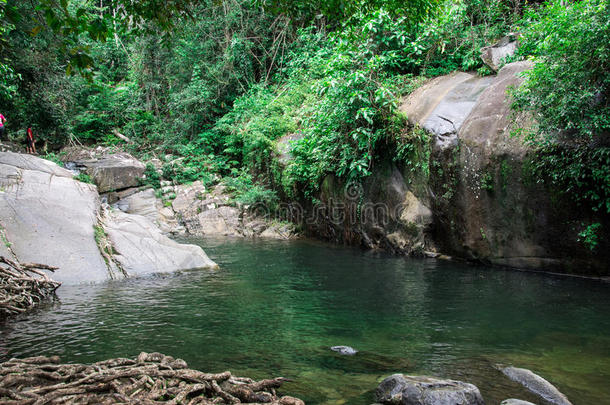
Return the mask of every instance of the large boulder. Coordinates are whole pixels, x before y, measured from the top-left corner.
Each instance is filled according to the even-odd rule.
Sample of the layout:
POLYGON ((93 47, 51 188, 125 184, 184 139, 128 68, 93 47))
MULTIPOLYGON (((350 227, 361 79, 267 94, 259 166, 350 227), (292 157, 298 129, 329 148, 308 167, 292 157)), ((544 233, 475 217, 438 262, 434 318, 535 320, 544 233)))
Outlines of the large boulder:
POLYGON ((515 34, 510 34, 503 37, 492 46, 483 47, 481 50, 481 58, 484 63, 496 73, 501 67, 503 62, 509 57, 515 54, 518 44, 515 34))
POLYGON ((480 95, 494 81, 493 77, 481 77, 471 73, 457 72, 452 74, 433 79, 416 90, 405 100, 400 109, 408 117, 411 122, 419 125, 436 136, 436 146, 440 148, 456 146, 458 132, 475 105, 480 95))
POLYGON ((521 384, 531 391, 540 396, 545 400, 556 405, 572 405, 568 398, 547 380, 527 369, 512 367, 506 367, 502 369, 503 373, 512 380, 521 384))
POLYGON ((0 152, 0 237, 2 244, 0 254, 12 256, 22 262, 36 262, 59 267, 53 278, 65 284, 75 284, 101 281, 158 272, 165 272, 198 268, 212 268, 216 266, 199 247, 179 244, 162 235, 159 229, 145 217, 117 212, 111 212, 105 216, 100 209, 100 200, 95 186, 74 180, 73 173, 38 157, 7 152, 0 152))
POLYGON ((130 154, 124 152, 101 148, 97 149, 71 148, 64 151, 63 161, 70 164, 76 169, 82 171, 91 177, 94 183, 97 185, 99 193, 107 193, 113 191, 126 189, 132 187, 138 186, 144 175, 145 169, 145 165, 130 154))
POLYGON ((150 220, 143 216, 124 213, 118 210, 113 210, 107 213, 107 217, 104 221, 104 229, 112 245, 114 262, 129 276, 137 276, 145 274, 171 272, 178 270, 189 269, 216 268, 217 266, 204 252, 199 246, 180 244, 166 237, 150 220))
POLYGON ((94 229, 98 221, 97 217, 99 200, 95 186, 79 182, 72 179, 73 174, 51 162, 33 156, 0 151, 0 224, 5 231, 6 237, 17 259, 22 262, 35 262, 60 267, 53 278, 65 284, 102 281, 109 278, 108 269, 99 251, 95 240, 94 229))
POLYGON ((485 405, 482 397, 477 387, 471 384, 459 381, 438 378, 425 376, 411 376, 400 374, 395 374, 388 377, 381 382, 376 391, 376 395, 377 401, 383 404, 394 405, 485 405))
MULTIPOLYGON (((532 128, 533 120, 527 114, 517 114, 512 111, 508 88, 519 86, 522 81, 522 73, 533 65, 526 61, 507 64, 494 76, 479 79, 460 72, 434 79, 408 97, 401 108, 413 123, 422 126, 435 136, 429 185, 429 207, 435 216, 430 237, 439 249, 451 255, 508 267, 580 272, 607 272, 607 249, 601 249, 594 255, 578 242, 578 231, 584 224, 603 221, 594 215, 578 208, 565 197, 537 181, 531 169, 535 153, 525 142, 519 130, 532 128)), ((416 196, 426 201, 425 190, 416 196)))
POLYGON ((163 233, 177 235, 186 233, 185 228, 179 223, 171 206, 165 206, 163 202, 157 198, 153 189, 147 189, 129 194, 119 200, 114 206, 124 212, 131 214, 139 215, 143 216, 160 228, 163 233))

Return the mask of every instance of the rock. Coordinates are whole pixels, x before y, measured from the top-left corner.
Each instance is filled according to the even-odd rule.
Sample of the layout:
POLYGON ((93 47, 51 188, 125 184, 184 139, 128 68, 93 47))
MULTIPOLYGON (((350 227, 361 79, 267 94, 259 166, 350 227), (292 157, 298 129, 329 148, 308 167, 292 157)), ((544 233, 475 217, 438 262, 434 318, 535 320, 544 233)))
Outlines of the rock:
POLYGON ((500 405, 537 405, 530 402, 522 400, 516 399, 507 399, 503 401, 502 401, 500 405))
POLYGON ((160 228, 163 233, 182 234, 186 232, 185 228, 177 221, 174 211, 169 207, 164 207, 162 201, 156 198, 154 189, 147 189, 133 194, 128 195, 117 202, 115 207, 126 213, 140 215, 144 216, 160 228))
POLYGON ((280 398, 279 403, 281 405, 305 405, 304 401, 300 400, 300 399, 288 396, 284 396, 280 398))
POLYGON ((337 243, 344 243, 374 249, 383 249, 396 253, 408 255, 419 255, 427 248, 433 250, 427 235, 433 220, 432 212, 428 207, 428 187, 423 180, 408 178, 412 175, 409 169, 402 169, 393 162, 385 161, 377 165, 375 171, 361 183, 347 183, 333 175, 327 176, 322 183, 319 199, 320 203, 308 208, 304 216, 305 220, 300 222, 309 234, 337 243))
MULTIPOLYGON (((463 73, 457 73, 433 79, 407 97, 400 109, 407 114, 411 122, 425 128, 437 137, 431 159, 434 163, 429 179, 425 179, 426 184, 414 187, 420 180, 404 173, 404 181, 423 206, 431 208, 433 221, 428 227, 434 232, 424 241, 424 246, 434 244, 438 250, 453 256, 509 267, 606 274, 609 249, 598 249, 596 255, 586 251, 577 240, 577 231, 581 223, 608 222, 603 216, 584 212, 554 190, 549 189, 532 177, 531 167, 536 153, 515 130, 532 128, 533 119, 525 114, 516 114, 510 109, 511 102, 507 90, 522 83, 522 73, 531 68, 532 63, 525 61, 507 64, 493 77, 479 78, 463 73)), ((402 230, 384 226, 390 250, 400 252, 420 250, 421 238, 409 237, 408 228, 402 220, 402 230)), ((393 183, 395 174, 386 172, 372 174, 380 184, 379 176, 384 176, 393 183)), ((368 187, 375 189, 377 185, 366 185, 365 195, 370 194, 368 187)))
POLYGON ((296 228, 293 224, 272 221, 263 215, 257 215, 257 213, 249 212, 246 207, 235 205, 230 196, 226 194, 225 186, 219 185, 208 191, 201 182, 195 182, 190 185, 175 186, 176 197, 172 202, 173 210, 184 226, 189 234, 203 236, 258 237, 280 239, 290 239, 296 237, 296 228))
POLYGON ((290 223, 270 223, 261 221, 260 227, 256 228, 250 228, 257 232, 262 228, 264 230, 255 234, 262 238, 271 239, 281 239, 286 240, 294 238, 296 235, 296 230, 294 224, 290 223))
POLYGON ((484 402, 477 387, 471 384, 459 381, 423 376, 411 376, 400 374, 395 374, 388 377, 381 382, 376 391, 376 397, 377 401, 383 404, 400 405, 484 405, 484 402))
POLYGON ((75 167, 83 171, 92 178, 93 182, 97 185, 99 193, 104 193, 138 186, 144 175, 145 165, 141 162, 129 154, 124 152, 115 152, 110 149, 104 149, 68 148, 64 150, 63 162, 74 162, 75 167))
POLYGON ((493 81, 494 77, 482 77, 468 73, 458 72, 453 74, 434 79, 413 92, 401 106, 400 110, 405 113, 411 122, 418 124, 428 131, 436 136, 436 147, 441 149, 457 145, 457 135, 463 123, 474 107, 480 95, 493 81))
POLYGON ((510 34, 503 37, 494 45, 481 48, 481 58, 483 62, 495 72, 496 72, 500 69, 501 65, 506 58, 515 54, 518 44, 515 34, 510 34))
POLYGON ((354 355, 359 352, 353 348, 349 346, 332 346, 330 349, 333 351, 343 355, 354 355))
POLYGON ((98 187, 98 191, 102 193, 110 191, 119 190, 137 186, 144 174, 145 169, 145 165, 127 153, 120 153, 107 156, 94 162, 86 163, 87 168, 86 172, 93 180, 98 187))
POLYGON ((12 250, 21 262, 34 262, 60 267, 52 278, 65 284, 76 284, 86 282, 98 282, 109 279, 108 270, 95 242, 94 227, 97 223, 97 216, 99 201, 95 186, 73 180, 71 172, 62 168, 51 162, 34 156, 7 152, 1 152, 0 157, 0 225, 4 228, 12 250))
POLYGON ((237 208, 228 206, 222 206, 220 207, 203 211, 197 217, 199 224, 198 233, 199 233, 205 236, 240 236, 240 212, 237 208))
POLYGON ((180 244, 164 236, 158 228, 149 220, 145 217, 140 215, 130 215, 113 209, 107 215, 104 221, 104 228, 112 244, 114 252, 113 257, 127 276, 139 276, 154 273, 166 273, 181 270, 218 268, 216 264, 212 262, 199 246, 180 244))
POLYGON ((547 401, 557 405, 572 405, 568 398, 549 382, 538 375, 527 369, 512 367, 507 367, 502 369, 503 373, 512 380, 521 384, 534 393, 540 396, 547 401))
POLYGON ((103 223, 99 223, 100 205, 99 196, 95 186, 77 181, 72 178, 73 174, 51 162, 34 156, 0 152, 0 231, 7 242, 0 251, 4 255, 14 255, 20 262, 35 262, 59 267, 52 278, 65 284, 75 284, 101 281, 156 272, 164 272, 195 268, 211 268, 216 266, 199 247, 179 244, 163 236, 158 228, 144 217, 115 211, 107 215, 103 223), (108 263, 103 259, 98 242, 103 245, 108 263))

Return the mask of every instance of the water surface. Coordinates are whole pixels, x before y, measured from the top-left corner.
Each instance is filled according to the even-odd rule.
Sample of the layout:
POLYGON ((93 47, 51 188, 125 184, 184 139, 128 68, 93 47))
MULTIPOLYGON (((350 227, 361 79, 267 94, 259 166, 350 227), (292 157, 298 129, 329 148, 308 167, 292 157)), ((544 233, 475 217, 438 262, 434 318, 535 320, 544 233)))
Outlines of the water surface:
POLYGON ((212 372, 231 370, 234 374, 261 378, 281 375, 295 380, 285 385, 283 391, 302 398, 309 404, 346 404, 363 405, 373 403, 373 390, 382 378, 394 372, 430 374, 465 380, 477 384, 489 405, 511 396, 544 403, 496 370, 495 364, 511 364, 532 369, 557 385, 577 405, 610 403, 610 284, 429 260, 415 260, 310 242, 249 241, 225 239, 197 241, 222 268, 217 272, 198 271, 89 286, 63 287, 59 290, 60 303, 0 326, 0 358, 59 354, 65 362, 91 362, 118 356, 134 357, 141 351, 158 351, 185 359, 191 367, 212 372), (349 345, 361 351, 354 357, 341 356, 327 349, 333 345, 349 345))

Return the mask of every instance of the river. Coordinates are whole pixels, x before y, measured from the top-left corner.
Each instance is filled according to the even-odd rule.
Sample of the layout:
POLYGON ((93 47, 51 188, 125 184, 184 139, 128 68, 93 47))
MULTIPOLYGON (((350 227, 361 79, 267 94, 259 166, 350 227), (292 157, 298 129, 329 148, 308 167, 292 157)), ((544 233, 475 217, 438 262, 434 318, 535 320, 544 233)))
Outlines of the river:
POLYGON ((118 356, 134 357, 141 351, 157 351, 185 359, 190 367, 212 372, 231 370, 234 374, 258 378, 282 376, 295 380, 284 385, 283 392, 305 399, 308 404, 340 404, 367 405, 374 402, 373 390, 383 377, 396 372, 437 375, 476 383, 489 405, 511 396, 542 404, 544 402, 503 376, 496 368, 497 363, 529 368, 553 382, 575 405, 610 404, 610 284, 601 282, 423 259, 418 260, 307 241, 189 240, 200 244, 221 267, 218 271, 196 271, 93 285, 60 287, 59 302, 0 326, 0 358, 58 354, 66 362, 91 362, 118 356), (349 345, 360 351, 356 356, 342 356, 329 350, 332 345, 349 345))

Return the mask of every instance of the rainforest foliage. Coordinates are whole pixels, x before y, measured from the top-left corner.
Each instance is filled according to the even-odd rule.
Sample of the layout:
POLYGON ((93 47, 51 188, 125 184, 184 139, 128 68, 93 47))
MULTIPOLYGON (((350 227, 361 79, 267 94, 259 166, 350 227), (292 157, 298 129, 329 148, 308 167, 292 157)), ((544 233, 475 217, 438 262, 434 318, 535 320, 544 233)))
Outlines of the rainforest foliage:
POLYGON ((143 158, 157 157, 164 162, 163 177, 180 182, 200 180, 210 184, 224 177, 247 201, 277 201, 278 197, 314 198, 324 176, 330 173, 348 179, 362 179, 370 174, 379 158, 390 156, 424 176, 429 172, 428 137, 423 131, 407 128, 406 119, 397 111, 398 101, 428 78, 458 70, 493 73, 480 62, 479 49, 510 32, 519 32, 521 45, 515 58, 535 60, 523 86, 514 90, 514 109, 532 112, 539 126, 528 138, 542 157, 534 169, 539 179, 595 210, 610 212, 610 157, 608 137, 610 129, 610 11, 606 0, 550 0, 546 2, 519 0, 420 0, 398 1, 362 0, 241 0, 167 1, 161 9, 156 1, 96 0, 40 0, 31 2, 0 0, 0 99, 0 111, 8 118, 7 135, 21 140, 24 129, 31 125, 50 151, 70 143, 122 145, 119 133, 134 141, 124 147, 143 158), (283 161, 275 145, 284 135, 294 139, 291 161, 283 161))

